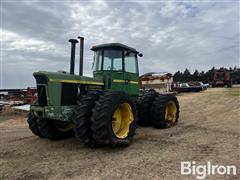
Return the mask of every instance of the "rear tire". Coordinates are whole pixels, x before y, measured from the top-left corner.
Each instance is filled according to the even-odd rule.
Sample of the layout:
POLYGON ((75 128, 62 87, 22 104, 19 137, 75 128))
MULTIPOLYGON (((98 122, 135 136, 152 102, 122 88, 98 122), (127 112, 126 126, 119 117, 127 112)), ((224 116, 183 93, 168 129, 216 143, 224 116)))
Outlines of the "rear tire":
POLYGON ((152 125, 151 120, 151 107, 153 102, 155 98, 158 94, 156 91, 152 90, 148 92, 147 92, 141 97, 139 98, 137 102, 138 108, 138 125, 141 126, 150 126, 152 125))
POLYGON ((47 138, 51 140, 59 140, 68 138, 73 136, 74 135, 73 126, 71 123, 67 123, 58 121, 45 118, 38 120, 39 129, 43 137, 47 138))
POLYGON ((172 126, 178 122, 179 116, 179 103, 175 95, 160 95, 158 96, 157 96, 152 105, 151 111, 152 121, 153 127, 158 128, 167 128, 172 126))
POLYGON ((95 102, 98 100, 100 95, 99 92, 89 92, 89 93, 85 95, 79 100, 78 107, 75 111, 76 116, 73 119, 73 121, 75 125, 74 132, 75 130, 75 136, 81 140, 85 144, 92 147, 96 146, 96 143, 92 136, 92 132, 90 128, 91 126, 91 124, 90 119, 92 115, 92 111, 95 106, 95 102))
POLYGON ((93 110, 93 114, 91 118, 91 129, 93 134, 93 138, 96 140, 97 144, 108 145, 112 146, 112 147, 129 145, 132 141, 132 139, 135 134, 136 125, 137 119, 135 103, 132 100, 130 96, 123 92, 109 92, 104 95, 100 97, 99 101, 96 102, 96 106, 93 110))

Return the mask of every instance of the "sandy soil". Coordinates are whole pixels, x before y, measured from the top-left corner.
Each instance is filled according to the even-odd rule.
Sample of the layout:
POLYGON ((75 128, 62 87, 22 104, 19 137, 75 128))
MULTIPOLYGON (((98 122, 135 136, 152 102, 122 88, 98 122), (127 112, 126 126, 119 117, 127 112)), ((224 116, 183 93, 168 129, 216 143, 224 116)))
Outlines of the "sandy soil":
MULTIPOLYGON (((86 147, 74 138, 56 142, 50 141, 46 139, 42 139, 32 135, 26 124, 26 118, 22 115, 7 113, 0 114, 0 179, 97 179, 183 179, 195 179, 195 176, 180 176, 180 161, 196 161, 197 164, 205 164, 209 160, 213 164, 232 165, 240 165, 240 159, 239 145, 240 135, 240 88, 215 88, 199 93, 194 93, 182 94, 178 96, 180 102, 181 110, 180 119, 178 125, 169 129, 161 130, 150 128, 138 128, 134 141, 129 147, 122 149, 99 148, 93 149, 86 147)), ((209 179, 240 179, 238 166, 238 176, 213 176, 207 178, 209 179)))

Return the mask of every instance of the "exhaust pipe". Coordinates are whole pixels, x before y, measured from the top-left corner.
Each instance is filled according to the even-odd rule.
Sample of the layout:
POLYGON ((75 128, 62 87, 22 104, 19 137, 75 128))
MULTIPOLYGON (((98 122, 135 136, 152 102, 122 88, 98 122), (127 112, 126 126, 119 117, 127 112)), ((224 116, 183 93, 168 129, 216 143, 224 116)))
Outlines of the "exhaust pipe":
POLYGON ((78 39, 80 39, 80 49, 79 64, 79 75, 82 76, 83 74, 83 59, 84 45, 84 38, 79 36, 78 39))
POLYGON ((70 65, 70 74, 74 74, 75 59, 75 55, 76 43, 78 43, 78 40, 74 39, 70 39, 69 41, 71 44, 71 50, 70 65))

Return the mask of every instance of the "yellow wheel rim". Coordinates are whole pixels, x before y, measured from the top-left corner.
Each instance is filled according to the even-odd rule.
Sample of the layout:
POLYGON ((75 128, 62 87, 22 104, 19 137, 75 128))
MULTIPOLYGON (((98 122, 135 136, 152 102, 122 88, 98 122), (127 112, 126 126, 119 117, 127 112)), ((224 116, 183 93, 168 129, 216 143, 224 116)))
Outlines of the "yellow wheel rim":
POLYGON ((122 105, 121 103, 115 111, 112 117, 112 129, 116 137, 123 139, 127 137, 128 136, 130 124, 133 122, 133 115, 131 106, 127 103, 123 103, 122 105))
POLYGON ((55 127, 60 131, 63 132, 67 132, 73 129, 74 128, 74 124, 72 123, 65 124, 59 123, 55 123, 55 127))
POLYGON ((177 109, 176 103, 173 101, 169 101, 166 106, 165 109, 165 120, 170 122, 173 123, 176 121, 177 109))

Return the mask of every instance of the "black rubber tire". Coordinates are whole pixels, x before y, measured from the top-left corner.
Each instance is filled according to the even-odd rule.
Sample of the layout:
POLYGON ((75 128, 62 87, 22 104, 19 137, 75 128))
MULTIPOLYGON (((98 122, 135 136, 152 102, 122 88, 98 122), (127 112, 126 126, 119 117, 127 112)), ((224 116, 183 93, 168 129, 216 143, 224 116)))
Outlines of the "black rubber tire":
POLYGON ((74 132, 75 130, 75 136, 80 139, 83 143, 91 147, 95 147, 96 145, 96 143, 92 136, 92 132, 90 128, 91 128, 91 123, 90 119, 92 115, 92 111, 95 106, 95 103, 99 98, 102 93, 94 91, 92 91, 81 97, 78 103, 78 106, 75 111, 75 116, 73 119, 73 121, 75 125, 74 132))
POLYGON ((96 106, 93 110, 93 114, 91 118, 91 129, 93 134, 93 138, 96 140, 97 144, 104 145, 108 145, 112 147, 126 146, 130 144, 135 133, 137 122, 136 106, 134 102, 130 96, 123 92, 108 92, 101 96, 99 100, 99 101, 96 102, 96 106), (112 129, 112 117, 115 111, 120 104, 125 103, 123 102, 127 102, 130 106, 132 110, 133 118, 133 122, 130 124, 128 136, 124 138, 118 138, 114 133, 112 129))
POLYGON ((157 128, 161 128, 161 129, 170 127, 177 123, 179 118, 179 103, 175 95, 158 95, 155 99, 152 105, 151 111, 152 123, 153 127, 157 128), (165 112, 166 106, 169 101, 174 101, 176 105, 177 110, 176 115, 176 119, 174 123, 170 123, 165 120, 165 112))
POLYGON ((32 132, 34 135, 41 137, 43 137, 43 135, 42 135, 38 125, 39 118, 33 115, 34 114, 30 111, 28 115, 27 121, 29 126, 29 128, 32 132))
POLYGON ((39 129, 43 137, 47 138, 51 140, 59 140, 68 138, 73 136, 74 134, 74 133, 73 129, 70 130, 65 132, 61 131, 56 127, 56 123, 63 123, 57 121, 45 118, 41 119, 38 119, 38 123, 39 129))
POLYGON ((158 93, 156 91, 152 90, 147 92, 141 96, 143 97, 138 98, 137 102, 138 114, 138 125, 141 126, 147 127, 152 125, 151 120, 151 107, 154 100, 157 95, 158 97, 158 93))

